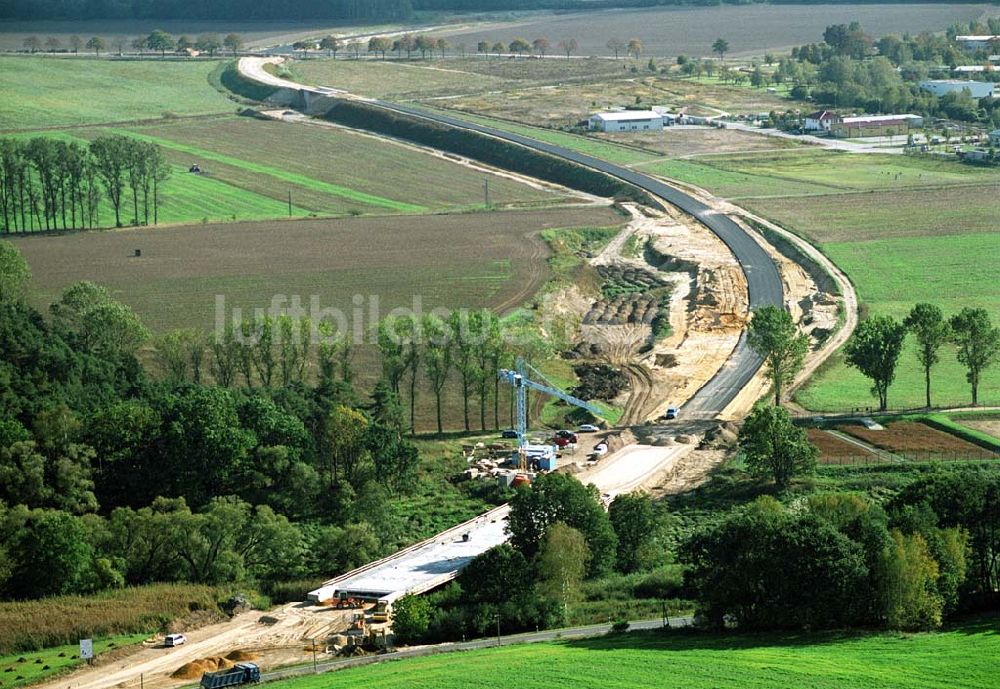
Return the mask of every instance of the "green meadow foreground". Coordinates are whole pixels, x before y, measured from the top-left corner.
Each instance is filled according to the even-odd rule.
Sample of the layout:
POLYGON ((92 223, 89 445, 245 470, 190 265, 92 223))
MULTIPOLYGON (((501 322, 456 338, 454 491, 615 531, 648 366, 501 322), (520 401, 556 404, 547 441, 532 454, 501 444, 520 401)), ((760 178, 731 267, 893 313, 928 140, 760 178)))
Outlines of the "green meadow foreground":
POLYGON ((586 640, 520 645, 407 660, 276 683, 274 689, 335 689, 339 687, 377 686, 382 689, 523 688, 575 687, 601 689, 648 687, 682 687, 686 689, 835 689, 851 688, 882 689, 985 689, 995 687, 1000 639, 996 618, 967 624, 945 632, 922 634, 818 634, 712 635, 680 632, 669 634, 637 633, 586 640))

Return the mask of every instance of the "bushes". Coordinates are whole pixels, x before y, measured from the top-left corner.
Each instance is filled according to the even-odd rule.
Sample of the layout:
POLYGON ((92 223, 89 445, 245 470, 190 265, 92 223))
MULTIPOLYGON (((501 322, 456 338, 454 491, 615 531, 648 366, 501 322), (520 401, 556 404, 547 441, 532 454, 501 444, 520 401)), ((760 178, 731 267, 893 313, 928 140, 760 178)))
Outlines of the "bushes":
POLYGON ((0 654, 32 651, 47 647, 75 643, 81 638, 137 633, 150 633, 163 627, 171 621, 196 610, 218 611, 217 601, 225 596, 222 590, 207 586, 159 584, 150 586, 123 589, 97 596, 63 596, 27 602, 0 603, 0 654))
POLYGON ((867 570, 862 547, 837 531, 829 522, 810 514, 789 514, 773 499, 761 498, 747 508, 735 511, 720 525, 697 534, 681 549, 681 559, 690 565, 690 581, 699 592, 699 610, 711 627, 720 628, 731 618, 739 627, 753 629, 782 628, 834 628, 854 624, 858 622, 857 595, 866 589, 867 570))
POLYGON ((239 72, 236 61, 230 61, 220 70, 214 71, 210 78, 214 86, 217 78, 218 86, 244 98, 256 101, 262 101, 266 100, 279 90, 275 87, 264 85, 246 78, 239 72))
POLYGON ((325 118, 338 123, 401 138, 473 158, 488 164, 514 171, 603 197, 624 198, 642 203, 650 203, 648 196, 640 190, 605 174, 526 147, 469 130, 449 126, 397 113, 362 103, 340 101, 325 114, 325 118))

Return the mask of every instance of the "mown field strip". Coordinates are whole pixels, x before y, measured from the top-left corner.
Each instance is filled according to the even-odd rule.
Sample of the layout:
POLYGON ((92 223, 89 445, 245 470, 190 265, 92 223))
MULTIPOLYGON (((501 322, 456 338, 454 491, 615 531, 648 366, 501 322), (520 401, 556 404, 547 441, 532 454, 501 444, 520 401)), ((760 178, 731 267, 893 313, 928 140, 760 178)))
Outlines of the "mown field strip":
POLYGON ((302 175, 285 171, 280 168, 254 163, 231 156, 173 141, 168 139, 146 135, 129 130, 111 130, 117 133, 157 144, 169 149, 186 153, 200 158, 238 167, 311 189, 347 199, 405 213, 418 213, 428 211, 424 206, 394 200, 362 192, 343 186, 321 181, 302 175))

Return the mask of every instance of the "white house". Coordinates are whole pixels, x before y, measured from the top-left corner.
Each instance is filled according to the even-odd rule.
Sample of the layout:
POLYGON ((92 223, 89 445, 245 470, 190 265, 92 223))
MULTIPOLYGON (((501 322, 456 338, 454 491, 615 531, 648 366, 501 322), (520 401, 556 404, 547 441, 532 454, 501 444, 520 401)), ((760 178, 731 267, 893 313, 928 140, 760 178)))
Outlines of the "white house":
POLYGON ((995 96, 995 84, 988 82, 968 80, 948 79, 944 80, 929 80, 920 82, 920 88, 933 94, 940 97, 948 93, 959 92, 967 89, 973 98, 978 99, 995 96))
POLYGON ((651 110, 645 111, 628 110, 621 111, 598 113, 591 116, 588 121, 588 129, 609 132, 662 130, 664 125, 663 115, 651 110))
POLYGON ((995 42, 1000 42, 1000 36, 992 35, 962 35, 955 38, 956 42, 965 50, 972 52, 989 47, 995 42))
POLYGON ((807 131, 820 132, 829 132, 833 123, 840 121, 840 117, 834 112, 824 110, 805 115, 803 128, 807 131))

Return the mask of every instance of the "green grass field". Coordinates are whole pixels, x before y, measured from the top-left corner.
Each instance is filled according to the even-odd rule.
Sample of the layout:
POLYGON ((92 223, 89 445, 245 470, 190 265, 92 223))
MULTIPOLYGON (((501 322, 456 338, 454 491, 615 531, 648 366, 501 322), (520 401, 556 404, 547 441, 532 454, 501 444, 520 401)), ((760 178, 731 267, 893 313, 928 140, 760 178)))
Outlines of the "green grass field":
MULTIPOLYGON (((298 125, 233 116, 179 120, 148 126, 70 129, 45 132, 45 136, 81 142, 112 132, 160 144, 173 171, 161 190, 159 224, 176 224, 274 219, 289 217, 288 198, 291 194, 293 218, 311 215, 388 214, 477 210, 482 208, 484 171, 471 169, 457 162, 341 129, 298 125), (192 163, 200 164, 202 175, 187 172, 192 163)), ((489 175, 491 204, 498 208, 548 206, 570 198, 555 191, 536 188, 509 178, 489 175)), ((99 226, 113 226, 113 210, 106 200, 99 206, 99 226)), ((123 222, 130 224, 132 209, 123 207, 123 222)), ((38 135, 23 132, 12 135, 22 139, 38 135)))
MULTIPOLYGON (((917 301, 936 303, 949 315, 966 306, 987 308, 994 320, 1000 322, 1000 289, 991 257, 1000 243, 996 219, 996 201, 1000 186, 1000 171, 901 157, 891 162, 904 179, 923 179, 939 185, 967 179, 969 184, 925 188, 877 189, 886 184, 871 172, 879 166, 858 156, 837 155, 829 164, 834 171, 844 162, 842 183, 856 188, 875 187, 872 191, 783 198, 741 199, 740 204, 805 236, 818 245, 853 280, 861 301, 871 313, 903 318, 917 301)), ((818 411, 839 411, 871 405, 870 384, 857 370, 847 368, 837 357, 795 395, 800 404, 818 411)), ((907 343, 889 397, 892 408, 910 408, 924 405, 923 374, 916 360, 912 343, 907 343)), ((972 399, 963 369, 948 348, 934 372, 934 403, 949 406, 967 404, 972 399)), ((985 404, 1000 403, 1000 367, 988 368, 980 386, 980 401, 985 404)), ((814 166, 798 165, 804 176, 820 178, 829 174, 818 169, 821 155, 814 166)), ((761 168, 774 173, 772 164, 761 168)), ((746 161, 736 167, 748 168, 746 161)))
POLYGON ((0 57, 0 72, 3 76, 3 97, 0 101, 0 130, 31 129, 58 126, 70 126, 160 118, 166 113, 185 116, 235 111, 236 104, 209 84, 209 75, 222 63, 217 61, 175 62, 152 59, 122 61, 35 57, 0 57))
MULTIPOLYGON (((48 648, 40 651, 22 653, 0 656, 0 686, 7 688, 19 687, 37 683, 70 670, 84 662, 77 657, 80 651, 78 644, 73 644, 48 648)), ((132 634, 108 637, 94 640, 94 652, 98 656, 109 651, 142 642, 149 634, 132 634)))
POLYGON ((806 687, 813 689, 987 689, 996 686, 996 656, 1000 649, 997 619, 984 619, 938 633, 918 634, 872 634, 854 633, 727 635, 643 632, 583 640, 521 645, 412 659, 279 682, 275 689, 334 689, 338 687, 377 686, 383 689, 449 689, 453 687, 502 688, 566 687, 604 689, 644 687, 684 687, 688 689, 783 689, 806 687))
POLYGON ((901 190, 913 187, 925 187, 964 184, 1000 182, 1000 173, 995 169, 965 165, 955 162, 897 155, 863 154, 845 153, 812 148, 773 153, 741 155, 712 160, 711 164, 719 169, 774 177, 790 181, 817 185, 816 193, 823 188, 847 190, 901 190))
MULTIPOLYGON (((985 260, 1000 243, 1000 232, 933 237, 912 237, 826 244, 823 249, 855 282, 861 299, 874 314, 888 314, 901 320, 916 302, 925 301, 937 304, 949 315, 966 306, 986 308, 995 322, 1000 321, 1000 284, 996 279, 996 269, 991 260, 985 260)), ((795 397, 801 404, 818 411, 833 411, 873 404, 869 381, 854 369, 847 368, 839 357, 825 367, 795 397)), ((956 361, 952 348, 946 348, 933 373, 933 403, 943 406, 965 405, 971 401, 971 391, 965 379, 965 369, 956 361)), ((918 407, 924 404, 923 372, 916 359, 914 346, 911 339, 902 354, 895 381, 889 392, 889 403, 894 408, 918 407)), ((986 371, 980 383, 979 400, 981 404, 1000 404, 1000 367, 994 366, 986 371)))

